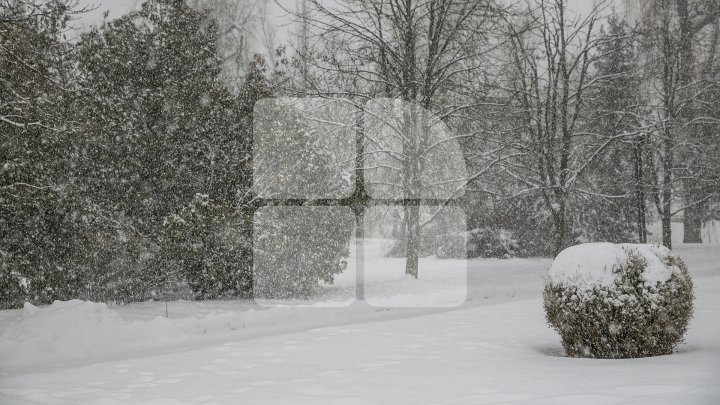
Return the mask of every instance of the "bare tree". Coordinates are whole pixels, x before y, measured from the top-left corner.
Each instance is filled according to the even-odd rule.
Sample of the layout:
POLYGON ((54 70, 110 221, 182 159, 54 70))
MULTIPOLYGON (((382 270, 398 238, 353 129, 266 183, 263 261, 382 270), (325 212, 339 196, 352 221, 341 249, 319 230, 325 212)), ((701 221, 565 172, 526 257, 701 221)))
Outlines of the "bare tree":
MULTIPOLYGON (((697 186, 702 174, 695 163, 701 161, 692 150, 702 148, 694 134, 708 119, 697 116, 697 103, 710 88, 704 81, 698 79, 698 64, 695 46, 700 33, 720 18, 720 9, 715 2, 707 1, 690 2, 686 0, 656 0, 650 4, 641 23, 651 97, 657 100, 653 108, 657 129, 652 139, 654 155, 654 163, 650 168, 653 175, 653 199, 660 215, 662 231, 662 242, 667 248, 672 246, 671 217, 681 211, 685 210, 685 242, 701 242, 700 234, 703 214, 707 202, 713 195, 711 190, 697 186), (678 199, 675 192, 682 188, 686 197, 679 209, 673 205, 678 199)), ((707 58, 714 57, 714 49, 707 58)))
POLYGON ((588 170, 610 145, 617 140, 636 136, 636 132, 622 131, 616 134, 591 133, 585 124, 590 106, 586 99, 591 88, 604 78, 591 76, 588 71, 597 55, 596 49, 602 37, 597 33, 596 27, 601 14, 602 5, 595 6, 587 16, 577 16, 569 14, 564 0, 539 0, 527 5, 525 18, 507 22, 508 35, 511 39, 510 63, 514 113, 521 125, 517 131, 519 137, 512 146, 523 154, 506 166, 506 172, 525 187, 523 193, 538 192, 552 220, 554 237, 555 254, 572 243, 571 236, 572 225, 568 210, 573 196, 586 194, 599 198, 606 197, 583 185, 588 170))
POLYGON ((234 93, 238 92, 245 76, 254 51, 265 46, 270 55, 274 49, 274 45, 271 40, 273 33, 268 21, 268 2, 260 2, 253 0, 188 0, 188 4, 193 8, 207 10, 218 25, 219 32, 218 45, 219 52, 223 60, 223 70, 220 77, 234 93))
MULTIPOLYGON (((716 25, 720 17, 720 6, 717 2, 703 1, 692 5, 689 0, 677 0, 676 7, 679 23, 679 38, 678 49, 679 57, 678 70, 681 101, 684 105, 679 110, 681 121, 683 137, 690 144, 696 144, 698 140, 694 132, 702 132, 703 127, 707 125, 706 119, 698 116, 698 101, 709 90, 703 74, 703 66, 710 65, 716 51, 713 46, 708 50, 707 61, 702 60, 703 55, 699 51, 697 43, 703 31, 716 25)), ((702 243, 701 231, 703 219, 708 207, 707 201, 713 196, 714 190, 708 190, 701 180, 703 176, 702 159, 696 159, 697 164, 685 171, 686 177, 683 182, 684 206, 684 232, 683 243, 702 243)), ((709 35, 717 37, 718 33, 715 28, 709 35)))
MULTIPOLYGON (((429 196, 421 190, 427 188, 428 156, 441 150, 440 145, 457 142, 457 137, 438 138, 437 128, 460 110, 469 107, 467 99, 458 94, 459 81, 468 72, 482 69, 481 58, 492 46, 489 38, 495 34, 490 26, 498 20, 499 8, 493 1, 459 0, 375 0, 343 1, 333 5, 317 0, 308 0, 300 12, 295 12, 305 29, 305 35, 311 35, 314 48, 300 47, 300 56, 314 73, 304 75, 315 95, 344 96, 366 112, 366 119, 380 124, 374 132, 372 124, 365 125, 365 156, 384 154, 381 164, 397 174, 392 197, 405 201, 403 217, 406 241, 406 273, 417 277, 421 229, 426 221, 421 222, 419 200, 429 196), (379 97, 387 100, 372 104, 366 109, 365 101, 379 97)), ((462 195, 462 187, 444 187, 453 190, 440 198, 431 192, 439 204, 462 195)), ((453 181, 465 184, 479 172, 453 181)), ((371 174, 366 176, 370 183, 385 181, 371 174)), ((365 162, 365 171, 369 173, 374 169, 365 162)), ((436 185, 443 180, 435 179, 436 185)))

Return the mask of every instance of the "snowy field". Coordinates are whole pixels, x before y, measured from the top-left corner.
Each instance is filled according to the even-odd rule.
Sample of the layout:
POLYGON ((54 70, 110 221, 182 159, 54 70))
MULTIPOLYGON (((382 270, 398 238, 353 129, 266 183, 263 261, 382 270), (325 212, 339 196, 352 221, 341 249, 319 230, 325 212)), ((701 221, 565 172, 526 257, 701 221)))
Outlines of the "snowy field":
POLYGON ((154 302, 114 307, 78 301, 0 312, 0 404, 309 404, 322 403, 357 404, 720 404, 720 247, 679 245, 675 250, 687 262, 696 284, 696 310, 685 343, 671 356, 626 360, 601 360, 564 358, 558 336, 545 323, 541 300, 542 278, 550 264, 550 259, 472 260, 468 262, 428 259, 421 266, 419 282, 403 277, 402 259, 383 259, 381 241, 364 241, 365 273, 358 276, 353 267, 328 288, 321 301, 301 307, 263 307, 248 301, 172 302, 154 302), (357 281, 364 281, 366 301, 353 301, 357 281))

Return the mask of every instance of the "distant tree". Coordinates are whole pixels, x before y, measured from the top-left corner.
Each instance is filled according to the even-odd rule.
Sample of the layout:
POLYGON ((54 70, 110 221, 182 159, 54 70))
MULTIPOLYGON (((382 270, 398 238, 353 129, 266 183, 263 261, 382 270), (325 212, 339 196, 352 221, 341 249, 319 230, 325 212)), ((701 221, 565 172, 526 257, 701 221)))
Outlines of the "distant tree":
POLYGON ((307 0, 296 14, 301 25, 300 45, 302 92, 325 96, 341 96, 351 100, 360 108, 368 107, 364 133, 366 150, 365 183, 390 187, 374 196, 409 200, 403 209, 403 242, 406 246, 406 273, 417 279, 422 227, 428 223, 420 219, 419 199, 451 200, 462 195, 466 183, 486 172, 466 174, 465 167, 453 173, 442 172, 443 164, 463 161, 461 150, 441 150, 444 146, 457 144, 457 138, 443 139, 439 129, 457 112, 469 106, 463 95, 465 73, 480 71, 480 56, 487 51, 500 7, 493 1, 454 0, 450 1, 369 0, 328 3, 316 0, 307 0), (395 178, 382 177, 396 168, 395 178), (437 156, 454 157, 436 163, 437 156), (392 99, 400 100, 400 104, 393 104, 392 99), (369 170, 381 167, 388 170, 369 170))
POLYGON ((594 64, 593 76, 597 79, 598 84, 589 95, 589 103, 592 108, 590 127, 597 133, 612 136, 623 134, 634 134, 609 146, 589 173, 601 198, 588 198, 583 215, 587 218, 597 217, 594 223, 581 227, 597 234, 591 239, 618 242, 634 239, 629 233, 634 225, 637 240, 644 244, 647 240, 646 221, 646 184, 649 180, 647 167, 648 163, 647 137, 650 130, 647 126, 645 101, 641 91, 642 74, 635 49, 636 44, 634 36, 623 19, 614 13, 607 19, 607 28, 603 27, 601 32, 602 38, 597 48, 598 56, 594 64))
POLYGON ((708 69, 716 56, 717 40, 720 17, 720 4, 715 1, 704 0, 698 1, 676 0, 676 10, 678 21, 678 35, 677 50, 679 59, 677 68, 679 91, 679 112, 681 131, 687 152, 680 151, 681 158, 684 163, 679 174, 682 184, 684 223, 683 243, 702 243, 701 231, 708 212, 709 202, 718 200, 717 182, 707 181, 717 177, 717 151, 719 142, 716 136, 708 138, 708 132, 712 132, 717 126, 719 115, 703 116, 703 106, 714 86, 707 86, 713 81, 712 70, 708 69), (701 48, 703 37, 709 37, 710 46, 701 48))
POLYGON ((652 174, 652 197, 661 219, 663 245, 670 248, 672 244, 671 220, 673 215, 681 211, 685 213, 685 242, 701 243, 702 221, 710 199, 714 196, 714 191, 705 184, 708 166, 703 142, 712 140, 697 135, 704 133, 703 127, 714 125, 715 119, 709 119, 698 114, 703 99, 712 88, 700 74, 702 65, 698 49, 699 38, 720 18, 720 8, 715 1, 655 0, 648 3, 640 23, 643 57, 648 79, 646 85, 654 101, 651 113, 657 128, 649 142, 653 155, 653 163, 650 167, 652 174))
MULTIPOLYGON (((254 49, 259 49, 261 44, 270 33, 268 25, 268 6, 273 3, 250 0, 188 0, 188 4, 193 8, 199 10, 206 10, 217 25, 218 33, 217 49, 221 60, 221 68, 220 78, 233 94, 237 94, 245 81, 245 76, 250 73, 253 55, 254 49)), ((275 51, 270 44, 270 52, 275 51)))
POLYGON ((587 16, 575 16, 569 13, 563 0, 537 1, 534 7, 528 6, 527 19, 518 21, 508 21, 510 80, 512 92, 511 112, 519 124, 514 137, 503 141, 513 145, 513 149, 519 152, 518 157, 503 165, 510 176, 524 189, 523 193, 538 194, 541 199, 544 211, 552 222, 553 250, 555 254, 577 241, 577 226, 574 207, 582 207, 581 198, 603 198, 594 185, 589 173, 613 143, 629 134, 596 133, 587 126, 593 107, 588 100, 592 88, 599 85, 599 78, 592 77, 590 68, 597 55, 597 48, 602 39, 596 28, 601 5, 595 6, 587 16))

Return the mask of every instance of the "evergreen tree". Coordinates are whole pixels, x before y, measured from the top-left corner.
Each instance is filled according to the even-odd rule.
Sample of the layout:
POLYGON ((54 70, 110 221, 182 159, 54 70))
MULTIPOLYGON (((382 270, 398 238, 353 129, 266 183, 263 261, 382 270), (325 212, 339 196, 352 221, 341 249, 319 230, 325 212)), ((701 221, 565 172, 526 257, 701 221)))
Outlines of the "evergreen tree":
POLYGON ((640 79, 633 35, 622 18, 613 13, 608 19, 607 29, 603 28, 601 41, 598 46, 598 58, 595 64, 595 75, 598 82, 592 102, 595 107, 589 129, 602 137, 621 137, 606 147, 589 177, 595 194, 584 197, 577 208, 579 232, 584 240, 598 240, 614 242, 624 242, 630 240, 646 241, 645 210, 646 200, 644 186, 647 180, 644 173, 646 154, 646 133, 642 129, 638 118, 641 113, 640 79))
MULTIPOLYGON (((126 292, 120 299, 131 300, 142 299, 173 284, 188 282, 192 286, 202 282, 192 279, 199 272, 184 268, 186 262, 197 262, 206 250, 185 250, 185 243, 204 244, 211 237, 217 215, 194 217, 190 234, 174 229, 170 232, 165 224, 196 206, 196 194, 207 195, 218 211, 229 213, 235 208, 238 198, 246 193, 249 135, 242 122, 239 105, 219 81, 220 63, 216 48, 217 28, 206 12, 193 10, 180 0, 148 0, 141 8, 83 36, 79 46, 79 67, 85 94, 78 102, 78 117, 83 127, 78 171, 82 177, 82 192, 97 218, 103 218, 115 229, 95 245, 94 254, 109 258, 96 269, 110 279, 120 279, 127 283, 126 292), (189 239, 180 244, 179 236, 189 239)), ((230 271, 227 263, 211 263, 230 271)), ((235 290, 237 286, 224 286, 224 290, 235 290)), ((223 254, 231 262, 239 260, 223 254)))
POLYGON ((72 141, 73 123, 66 118, 67 104, 73 96, 68 55, 70 48, 64 37, 68 22, 74 12, 70 7, 71 1, 59 0, 45 1, 17 0, 3 3, 0 9, 0 308, 17 307, 25 300, 44 302, 73 296, 84 287, 86 275, 75 259, 74 253, 81 224, 78 219, 74 197, 70 191, 70 165, 67 145, 72 141))

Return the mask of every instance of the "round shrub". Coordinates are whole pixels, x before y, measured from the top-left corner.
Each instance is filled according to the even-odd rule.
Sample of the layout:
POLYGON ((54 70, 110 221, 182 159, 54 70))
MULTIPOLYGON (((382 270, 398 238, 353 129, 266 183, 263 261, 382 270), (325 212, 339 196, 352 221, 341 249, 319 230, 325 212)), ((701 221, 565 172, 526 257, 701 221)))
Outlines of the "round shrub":
POLYGON ((685 263, 666 248, 654 245, 591 243, 571 247, 559 253, 551 267, 544 287, 544 306, 548 323, 560 334, 565 352, 572 357, 609 358, 631 358, 670 354, 675 346, 682 342, 693 312, 693 285, 685 263))

